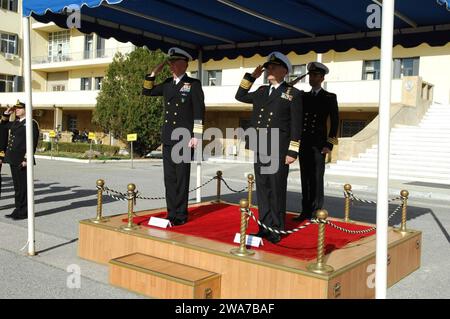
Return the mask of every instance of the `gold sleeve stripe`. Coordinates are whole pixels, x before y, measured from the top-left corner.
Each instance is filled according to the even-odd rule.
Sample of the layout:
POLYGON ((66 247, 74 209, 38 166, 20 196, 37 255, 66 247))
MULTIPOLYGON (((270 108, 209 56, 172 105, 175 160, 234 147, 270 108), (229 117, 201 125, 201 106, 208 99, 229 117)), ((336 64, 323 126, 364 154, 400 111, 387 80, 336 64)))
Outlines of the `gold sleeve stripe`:
POLYGON ((240 87, 247 90, 250 89, 253 84, 254 83, 250 81, 244 78, 244 80, 243 78, 240 84, 240 87))
POLYGON ((292 141, 290 142, 289 151, 293 151, 298 153, 300 148, 300 142, 294 141, 292 141))
POLYGON ((201 124, 194 124, 193 132, 196 134, 202 134, 203 132, 203 125, 201 124))
POLYGON ((152 89, 154 85, 154 81, 145 80, 144 83, 144 85, 143 85, 145 89, 152 89))
POLYGON ((0 157, 5 157, 5 152, 4 151, 0 151, 0 157))
POLYGON ((327 140, 327 142, 334 145, 338 145, 338 140, 337 138, 333 138, 329 137, 327 140))

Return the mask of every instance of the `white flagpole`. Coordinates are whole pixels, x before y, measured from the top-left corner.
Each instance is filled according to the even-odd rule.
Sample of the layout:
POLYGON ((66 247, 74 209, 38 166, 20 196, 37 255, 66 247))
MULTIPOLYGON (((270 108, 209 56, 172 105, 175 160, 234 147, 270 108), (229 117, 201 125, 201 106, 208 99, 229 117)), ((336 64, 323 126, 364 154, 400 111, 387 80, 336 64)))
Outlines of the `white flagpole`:
POLYGON ((32 105, 32 94, 31 63, 31 52, 30 29, 30 17, 23 17, 23 35, 24 49, 23 53, 24 61, 24 72, 25 92, 26 114, 26 135, 27 173, 27 199, 28 221, 28 255, 32 256, 35 255, 35 226, 34 222, 35 217, 34 210, 34 186, 33 140, 33 128, 32 105))
POLYGON ((392 78, 393 38, 394 20, 395 0, 384 0, 382 7, 381 53, 380 97, 379 118, 378 166, 377 215, 376 254, 376 263, 375 294, 377 299, 385 299, 387 291, 387 280, 388 228, 388 198, 389 176, 389 147, 390 125, 391 89, 392 78))

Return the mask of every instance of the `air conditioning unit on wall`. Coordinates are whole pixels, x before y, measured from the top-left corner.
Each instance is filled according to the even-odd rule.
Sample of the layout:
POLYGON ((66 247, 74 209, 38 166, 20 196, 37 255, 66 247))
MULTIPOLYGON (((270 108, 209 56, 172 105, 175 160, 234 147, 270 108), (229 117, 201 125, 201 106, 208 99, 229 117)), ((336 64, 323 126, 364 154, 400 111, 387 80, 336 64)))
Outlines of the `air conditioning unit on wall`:
POLYGON ((15 55, 10 53, 5 53, 5 59, 9 61, 11 61, 15 59, 15 55))

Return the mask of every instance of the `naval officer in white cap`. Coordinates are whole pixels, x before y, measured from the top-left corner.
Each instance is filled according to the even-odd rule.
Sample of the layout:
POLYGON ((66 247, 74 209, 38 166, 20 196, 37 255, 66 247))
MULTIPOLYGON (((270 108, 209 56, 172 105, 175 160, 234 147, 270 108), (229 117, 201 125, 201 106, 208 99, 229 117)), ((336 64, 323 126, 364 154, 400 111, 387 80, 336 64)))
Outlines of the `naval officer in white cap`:
POLYGON ((166 201, 168 212, 168 217, 172 224, 181 225, 187 222, 188 214, 188 196, 190 176, 190 162, 176 163, 171 155, 174 145, 181 141, 180 139, 172 140, 172 132, 178 128, 186 128, 191 134, 191 139, 187 142, 189 147, 193 150, 202 138, 204 114, 205 110, 204 95, 200 81, 186 75, 188 63, 193 58, 189 53, 182 49, 174 47, 168 50, 168 60, 155 67, 145 78, 142 94, 149 96, 163 96, 165 108, 164 113, 164 120, 162 130, 163 157, 164 180, 166 192, 166 201), (172 76, 162 83, 155 85, 155 78, 168 62, 172 76))
MULTIPOLYGON (((253 150, 257 156, 254 166, 259 216, 259 220, 265 225, 278 230, 284 230, 285 226, 287 182, 289 170, 289 165, 295 162, 299 152, 301 134, 302 114, 302 105, 301 92, 284 81, 286 75, 292 71, 292 67, 288 58, 280 52, 274 52, 269 55, 266 63, 262 66, 258 66, 252 74, 246 73, 236 94, 236 99, 244 103, 254 104, 251 119, 252 127, 256 128, 258 135, 257 149, 253 150), (255 80, 261 76, 265 68, 267 72, 267 78, 271 85, 262 86, 253 92, 249 91, 255 80), (277 157, 277 168, 275 173, 269 174, 264 174, 262 169, 266 166, 272 165, 275 157, 277 157), (279 129, 279 138, 275 141, 271 141, 271 129, 279 129), (273 142, 278 143, 279 149, 278 154, 272 154, 270 147, 273 142), (270 163, 260 160, 268 155, 271 159, 270 163), (268 134, 261 135, 262 130, 268 134), (268 147, 260 147, 262 143, 268 147)), ((278 243, 281 239, 280 235, 274 232, 269 232, 260 226, 257 236, 264 237, 273 243, 278 243)))
POLYGON ((311 91, 303 95, 303 123, 302 146, 300 152, 300 164, 302 191, 302 214, 293 219, 300 221, 313 218, 316 211, 323 208, 324 196, 324 183, 325 161, 326 154, 331 153, 333 146, 338 143, 337 135, 339 122, 339 116, 337 98, 335 94, 328 92, 322 88, 322 84, 329 69, 323 64, 319 62, 310 62, 307 67, 309 74, 309 83, 312 87, 311 91), (329 119, 330 125, 329 130, 327 123, 329 119))

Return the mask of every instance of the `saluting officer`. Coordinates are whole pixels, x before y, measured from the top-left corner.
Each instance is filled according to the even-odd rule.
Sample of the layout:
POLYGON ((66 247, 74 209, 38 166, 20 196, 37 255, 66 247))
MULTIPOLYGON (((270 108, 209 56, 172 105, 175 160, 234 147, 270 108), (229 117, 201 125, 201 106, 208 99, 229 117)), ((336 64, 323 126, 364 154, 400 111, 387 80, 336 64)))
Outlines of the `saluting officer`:
POLYGON ((203 132, 203 123, 205 108, 204 95, 200 81, 186 75, 188 64, 192 59, 190 54, 179 48, 171 48, 168 52, 168 63, 173 76, 160 84, 154 85, 155 77, 160 73, 167 61, 154 68, 152 72, 145 77, 144 85, 142 94, 149 96, 163 96, 165 105, 164 114, 164 121, 162 129, 164 180, 166 192, 166 201, 168 212, 168 217, 172 224, 181 225, 187 222, 188 214, 188 198, 191 161, 178 163, 174 161, 171 155, 174 145, 180 142, 187 143, 190 150, 189 158, 191 158, 193 151, 201 140, 203 132), (172 132, 178 128, 184 128, 190 132, 191 138, 188 142, 175 136, 172 140, 172 132))
MULTIPOLYGON (((259 219, 262 223, 275 229, 284 230, 285 224, 287 181, 289 165, 295 162, 298 155, 300 144, 302 116, 302 105, 301 92, 284 81, 285 76, 293 70, 291 64, 287 57, 279 52, 274 52, 269 55, 267 62, 262 66, 258 66, 252 74, 246 73, 236 94, 236 99, 242 102, 254 104, 251 119, 252 127, 256 128, 258 137, 257 149, 255 150, 256 160, 254 167, 255 174, 259 219), (264 68, 268 71, 267 78, 271 85, 262 86, 253 92, 248 93, 254 81, 263 74, 264 68), (261 147, 262 144, 270 145, 274 142, 279 144, 279 154, 273 154, 269 147, 261 147), (278 159, 275 173, 264 174, 263 169, 275 164, 273 160, 278 159), (279 139, 272 141, 272 129, 279 129, 279 139), (269 155, 271 162, 266 162, 269 155)), ((273 243, 278 243, 281 239, 280 235, 268 232, 261 226, 257 236, 266 238, 273 243)))
POLYGON ((303 125, 302 144, 300 152, 300 162, 302 193, 302 214, 293 219, 298 220, 311 219, 316 211, 322 208, 324 199, 324 183, 325 161, 326 154, 331 153, 333 146, 338 144, 337 134, 339 122, 339 115, 336 95, 325 90, 321 86, 329 70, 324 64, 317 62, 310 62, 307 67, 309 74, 309 80, 312 90, 303 95, 303 125), (329 131, 327 125, 328 119, 330 124, 329 131))
POLYGON ((4 129, 9 130, 9 136, 4 161, 10 164, 11 172, 14 186, 15 198, 15 208, 13 212, 5 217, 7 217, 16 220, 27 218, 27 176, 26 165, 35 165, 34 154, 38 143, 39 133, 39 127, 37 122, 33 119, 33 154, 30 155, 26 154, 26 129, 25 108, 25 104, 17 100, 17 104, 12 108, 8 108, 2 116, 1 125, 4 129), (12 109, 14 109, 16 120, 12 122, 9 122, 9 118, 13 111, 12 109))

